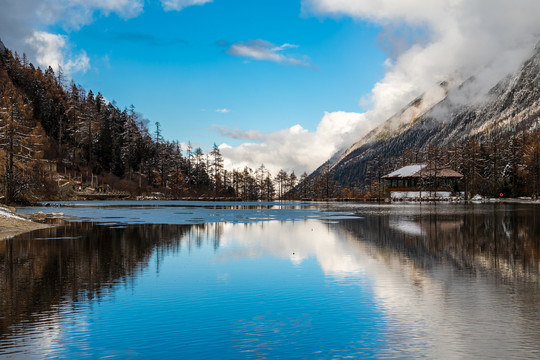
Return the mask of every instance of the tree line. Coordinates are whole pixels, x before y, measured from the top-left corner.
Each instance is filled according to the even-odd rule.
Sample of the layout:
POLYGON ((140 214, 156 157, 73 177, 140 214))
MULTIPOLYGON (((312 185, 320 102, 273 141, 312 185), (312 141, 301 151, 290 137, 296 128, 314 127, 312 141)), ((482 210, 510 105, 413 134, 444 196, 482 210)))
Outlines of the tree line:
POLYGON ((256 169, 249 168, 230 170, 224 169, 224 159, 216 143, 209 152, 204 152, 203 148, 164 139, 160 123, 156 121, 154 132, 148 129, 149 120, 143 119, 132 104, 129 108, 120 109, 114 102, 108 102, 100 92, 87 91, 72 81, 68 82, 61 69, 55 71, 50 67, 45 70, 36 67, 23 57, 6 49, 0 53, 0 152, 6 159, 0 170, 0 183, 6 203, 23 202, 30 199, 49 199, 60 198, 70 192, 62 188, 62 182, 74 178, 85 184, 105 184, 116 190, 126 191, 133 195, 156 193, 168 197, 227 197, 245 200, 270 200, 284 197, 297 183, 296 175, 281 170, 274 178, 263 164, 256 169))
POLYGON ((423 163, 433 166, 449 167, 463 175, 459 190, 469 197, 477 194, 487 197, 530 197, 537 198, 540 194, 540 130, 531 130, 512 126, 504 129, 495 129, 486 134, 469 137, 461 141, 441 146, 430 144, 421 148, 407 149, 399 156, 385 158, 380 155, 368 163, 365 178, 358 182, 356 187, 343 190, 349 193, 355 193, 359 196, 380 197, 384 187, 382 176, 400 167, 412 164, 423 163))

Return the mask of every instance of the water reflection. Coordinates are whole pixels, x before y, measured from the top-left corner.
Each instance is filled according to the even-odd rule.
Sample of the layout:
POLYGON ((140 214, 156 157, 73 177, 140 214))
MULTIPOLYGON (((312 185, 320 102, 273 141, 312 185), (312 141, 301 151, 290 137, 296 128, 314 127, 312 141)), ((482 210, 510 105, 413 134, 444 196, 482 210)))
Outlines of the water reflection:
POLYGON ((425 213, 419 212, 406 215, 402 214, 367 215, 362 223, 347 221, 341 221, 342 227, 359 237, 367 239, 381 246, 394 249, 405 255, 418 266, 425 267, 429 264, 448 263, 459 269, 467 269, 472 272, 482 272, 494 276, 538 283, 540 259, 540 213, 535 206, 503 206, 496 205, 479 208, 464 208, 463 212, 428 209, 425 213))
POLYGON ((424 213, 369 215, 361 222, 342 221, 339 226, 366 245, 371 244, 371 256, 377 261, 372 261, 368 272, 374 280, 373 288, 379 304, 383 306, 390 319, 387 335, 390 343, 397 342, 407 345, 402 347, 388 347, 385 352, 389 355, 417 357, 419 348, 423 348, 422 354, 430 358, 464 358, 475 357, 498 358, 533 358, 540 350, 540 293, 539 270, 540 261, 539 214, 535 207, 496 207, 473 209, 463 212, 430 209, 424 213))
POLYGON ((147 266, 149 257, 158 248, 174 249, 179 246, 178 240, 187 229, 179 226, 150 225, 143 227, 118 227, 114 228, 96 225, 92 223, 72 223, 62 227, 43 230, 0 242, 0 292, 1 296, 0 309, 0 335, 8 333, 11 324, 35 321, 36 314, 45 313, 67 301, 75 306, 81 300, 99 299, 118 283, 127 282, 134 278, 141 269, 147 266))
POLYGON ((90 223, 69 223, 64 227, 43 230, 0 242, 0 356, 42 357, 117 356, 171 355, 200 356, 219 352, 227 358, 375 356, 445 358, 486 357, 519 358, 535 356, 540 350, 540 266, 539 214, 535 207, 509 207, 453 208, 403 210, 357 211, 363 218, 329 223, 316 220, 248 223, 244 224, 221 223, 194 225, 133 225, 107 226, 90 223), (96 348, 96 341, 105 341, 104 332, 116 334, 115 347, 126 330, 107 323, 101 329, 97 306, 112 303, 115 295, 124 300, 114 310, 121 326, 137 329, 143 327, 151 345, 134 333, 124 346, 113 351, 102 343, 96 348), (148 324, 164 328, 152 339, 148 324), (123 314, 123 310, 137 315, 135 319, 123 314))

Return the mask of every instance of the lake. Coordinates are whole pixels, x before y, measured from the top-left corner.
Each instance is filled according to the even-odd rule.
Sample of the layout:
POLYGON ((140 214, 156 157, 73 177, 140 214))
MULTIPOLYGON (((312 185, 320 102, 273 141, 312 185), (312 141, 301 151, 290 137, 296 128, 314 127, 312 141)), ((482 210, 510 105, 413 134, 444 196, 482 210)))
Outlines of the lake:
POLYGON ((271 203, 225 203, 166 201, 54 202, 52 207, 19 209, 20 212, 64 212, 67 222, 59 227, 32 232, 0 242, 0 359, 198 358, 243 359, 429 358, 448 359, 475 358, 540 358, 540 213, 538 205, 515 204, 374 204, 281 202, 271 203))

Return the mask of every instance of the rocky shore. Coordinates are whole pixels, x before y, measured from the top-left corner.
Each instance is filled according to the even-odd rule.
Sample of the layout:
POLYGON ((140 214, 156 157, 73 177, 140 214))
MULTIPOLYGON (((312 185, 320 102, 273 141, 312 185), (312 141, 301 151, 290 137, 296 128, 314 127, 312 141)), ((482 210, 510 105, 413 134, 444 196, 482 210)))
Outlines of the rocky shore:
POLYGON ((29 216, 23 215, 16 212, 14 208, 4 206, 0 206, 0 241, 29 231, 51 227, 53 226, 51 225, 34 221, 33 219, 40 220, 45 219, 36 214, 29 216))

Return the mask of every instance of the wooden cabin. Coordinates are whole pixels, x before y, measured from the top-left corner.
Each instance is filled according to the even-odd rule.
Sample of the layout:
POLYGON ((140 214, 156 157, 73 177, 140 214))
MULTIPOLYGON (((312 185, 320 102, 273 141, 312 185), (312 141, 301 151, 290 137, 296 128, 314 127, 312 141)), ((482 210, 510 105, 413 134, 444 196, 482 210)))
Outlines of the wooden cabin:
POLYGON ((424 164, 413 164, 401 168, 393 172, 382 177, 385 182, 385 190, 389 193, 391 198, 414 198, 437 197, 449 197, 458 190, 460 181, 464 176, 448 167, 424 164))

